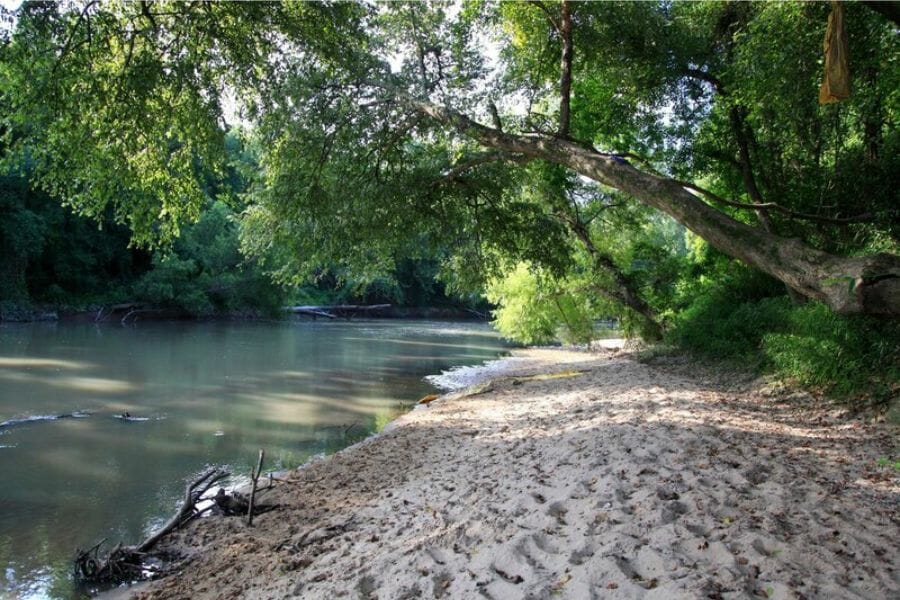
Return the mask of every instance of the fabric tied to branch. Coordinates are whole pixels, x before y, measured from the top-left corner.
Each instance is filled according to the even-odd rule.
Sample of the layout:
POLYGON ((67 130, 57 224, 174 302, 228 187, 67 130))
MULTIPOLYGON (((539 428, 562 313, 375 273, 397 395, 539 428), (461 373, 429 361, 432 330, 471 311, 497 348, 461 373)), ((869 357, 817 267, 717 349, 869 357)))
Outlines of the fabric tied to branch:
POLYGON ((819 104, 827 104, 837 102, 850 97, 850 77, 848 61, 849 49, 848 37, 845 27, 843 7, 840 2, 834 1, 829 17, 824 42, 825 64, 824 78, 819 93, 819 104))

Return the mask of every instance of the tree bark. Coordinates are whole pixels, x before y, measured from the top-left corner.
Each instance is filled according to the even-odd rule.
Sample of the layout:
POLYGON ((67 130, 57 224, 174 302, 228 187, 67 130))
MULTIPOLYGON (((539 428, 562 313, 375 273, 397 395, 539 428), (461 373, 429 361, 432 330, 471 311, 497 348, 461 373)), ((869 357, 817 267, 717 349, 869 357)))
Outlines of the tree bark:
POLYGON ((838 313, 900 316, 900 257, 884 253, 861 257, 840 257, 813 248, 796 239, 778 236, 739 222, 711 207, 688 191, 675 180, 641 171, 623 161, 557 137, 515 135, 487 127, 450 108, 407 97, 403 100, 418 111, 487 147, 541 159, 566 167, 597 182, 622 191, 647 205, 666 213, 721 251, 769 274, 808 297, 821 301, 838 313))

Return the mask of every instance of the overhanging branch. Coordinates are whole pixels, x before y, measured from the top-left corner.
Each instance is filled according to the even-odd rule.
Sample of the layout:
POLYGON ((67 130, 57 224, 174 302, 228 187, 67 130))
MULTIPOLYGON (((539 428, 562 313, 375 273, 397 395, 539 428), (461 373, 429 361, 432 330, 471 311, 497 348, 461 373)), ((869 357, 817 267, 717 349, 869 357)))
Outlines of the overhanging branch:
POLYGON ((710 191, 689 182, 677 181, 682 187, 696 192, 717 203, 746 210, 771 210, 792 218, 834 224, 847 224, 873 221, 873 213, 864 213, 849 217, 828 217, 795 211, 772 202, 756 203, 746 203, 726 199, 710 191))
POLYGON ((471 155, 464 160, 462 160, 453 165, 441 178, 442 181, 452 181, 456 179, 466 172, 481 165, 498 162, 506 162, 512 164, 524 164, 533 159, 528 157, 500 152, 487 152, 475 155, 471 155))
POLYGON ((565 167, 597 182, 619 190, 648 206, 664 212, 724 253, 773 276, 803 294, 824 302, 837 312, 891 315, 900 315, 900 257, 885 253, 862 257, 842 257, 824 252, 795 239, 782 237, 745 224, 709 205, 677 180, 639 170, 619 157, 601 154, 595 150, 555 136, 523 136, 497 130, 481 124, 452 108, 412 97, 393 86, 373 82, 396 99, 440 124, 491 149, 543 160, 565 167))

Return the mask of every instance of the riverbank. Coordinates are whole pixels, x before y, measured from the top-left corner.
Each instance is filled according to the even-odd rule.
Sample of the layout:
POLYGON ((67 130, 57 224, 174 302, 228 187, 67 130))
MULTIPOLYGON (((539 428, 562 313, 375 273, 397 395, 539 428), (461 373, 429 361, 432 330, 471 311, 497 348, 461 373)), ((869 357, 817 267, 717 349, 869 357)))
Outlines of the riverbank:
MULTIPOLYGON (((140 321, 233 321, 281 319, 286 320, 317 320, 313 315, 293 315, 283 312, 272 315, 256 310, 232 311, 198 315, 171 308, 126 303, 121 305, 98 305, 87 308, 75 308, 47 305, 31 308, 20 307, 11 305, 0 307, 0 323, 27 323, 44 322, 133 324, 140 321)), ((418 319, 472 321, 489 321, 489 315, 467 308, 446 306, 414 307, 386 305, 389 307, 356 315, 344 315, 339 318, 345 320, 377 318, 414 320, 418 319)))
POLYGON ((251 529, 238 519, 203 519, 171 537, 166 550, 182 557, 175 574, 133 594, 140 598, 473 598, 606 598, 891 598, 900 593, 899 477, 886 460, 898 458, 895 427, 852 419, 837 409, 820 408, 803 394, 784 392, 746 376, 705 370, 678 358, 661 365, 644 365, 623 352, 584 353, 561 350, 527 350, 499 378, 444 397, 395 421, 382 435, 298 470, 264 499, 279 508, 258 517, 251 529))

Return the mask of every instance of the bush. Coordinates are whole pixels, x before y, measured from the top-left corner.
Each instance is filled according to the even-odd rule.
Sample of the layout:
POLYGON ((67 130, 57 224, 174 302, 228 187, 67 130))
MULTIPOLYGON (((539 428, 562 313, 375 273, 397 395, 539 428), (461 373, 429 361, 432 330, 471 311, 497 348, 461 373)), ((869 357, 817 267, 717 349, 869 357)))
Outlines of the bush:
POLYGON ((169 254, 154 256, 153 268, 135 283, 134 292, 136 298, 153 305, 180 310, 195 316, 251 311, 256 313, 277 314, 285 299, 285 291, 265 276, 257 266, 244 260, 239 251, 237 226, 228 207, 217 201, 211 205, 198 222, 186 229, 169 254))
POLYGON ((866 395, 875 400, 887 399, 900 379, 900 328, 896 324, 863 317, 850 317, 837 315, 821 304, 811 303, 794 309, 788 315, 787 331, 766 333, 762 340, 762 352, 775 371, 803 385, 823 388, 837 396, 844 397, 866 395))
POLYGON ((582 343, 590 341, 593 336, 593 321, 590 307, 586 298, 579 294, 568 292, 562 283, 543 278, 524 263, 520 263, 513 271, 504 277, 490 282, 486 293, 488 300, 496 305, 494 325, 504 337, 526 344, 548 343, 559 339, 567 343, 582 343))
MULTIPOLYGON (((795 307, 786 296, 768 297, 740 301, 741 294, 748 292, 747 279, 736 278, 709 289, 677 316, 666 338, 669 342, 702 356, 739 362, 752 368, 772 373, 805 386, 812 386, 839 398, 867 398, 876 401, 888 399, 900 380, 900 325, 865 317, 852 317, 835 314, 822 304, 813 302, 795 307)), ((764 288, 756 287, 757 295, 764 295, 764 288)))

